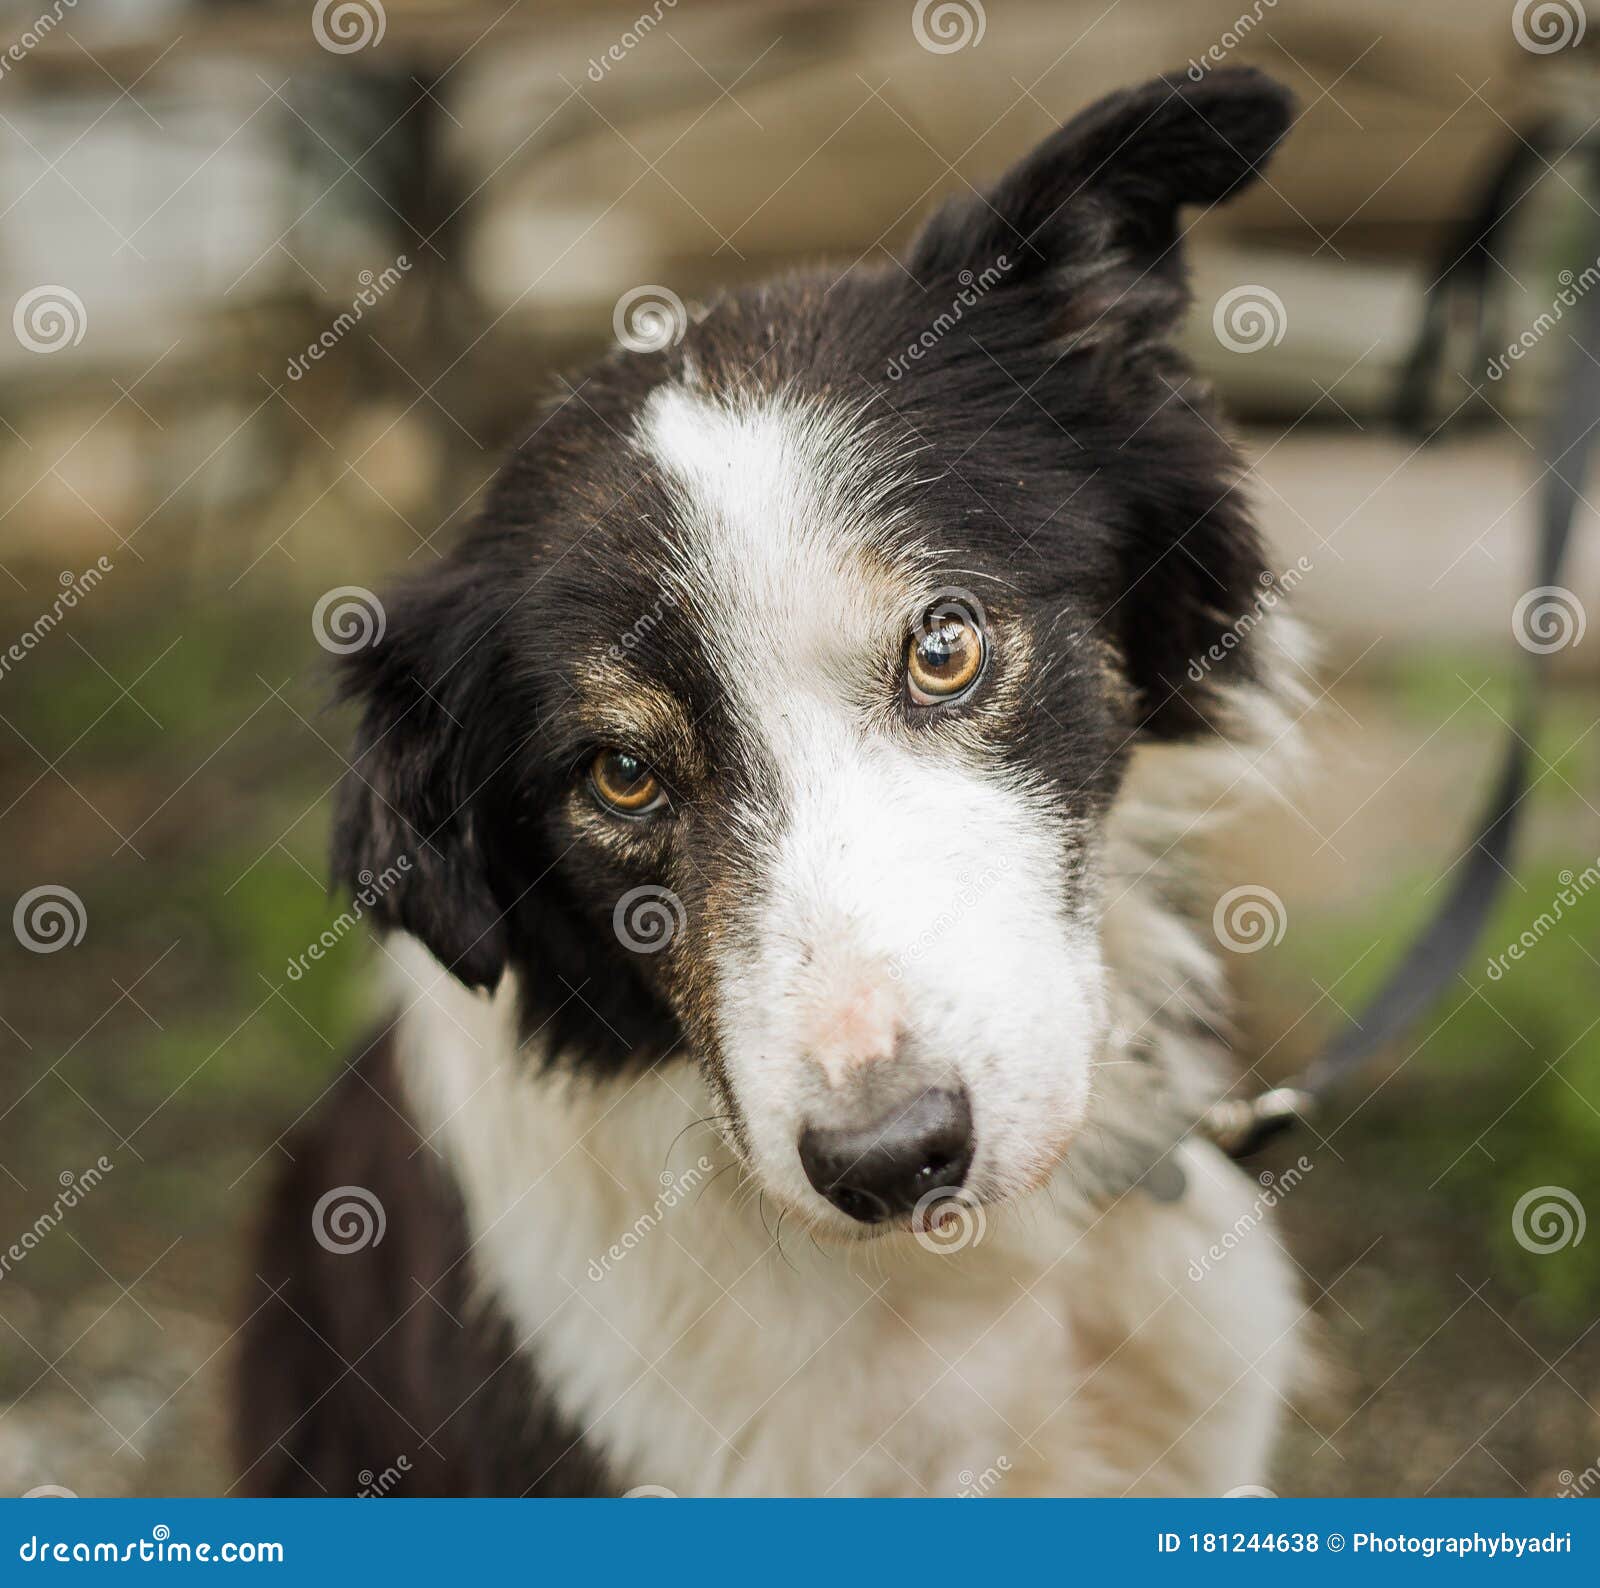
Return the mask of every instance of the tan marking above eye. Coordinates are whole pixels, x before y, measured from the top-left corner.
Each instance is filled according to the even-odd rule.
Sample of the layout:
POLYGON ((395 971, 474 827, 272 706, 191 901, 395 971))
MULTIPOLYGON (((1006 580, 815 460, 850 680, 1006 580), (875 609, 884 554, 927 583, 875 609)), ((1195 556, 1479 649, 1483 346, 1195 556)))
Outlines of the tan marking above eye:
POLYGON ((596 753, 589 766, 589 781, 597 796, 605 806, 622 814, 634 816, 645 814, 665 802, 665 791, 659 779, 643 759, 625 750, 609 748, 596 753))
POLYGON ((959 613, 934 613, 908 641, 906 657, 907 685, 913 701, 923 706, 944 703, 964 693, 975 683, 982 669, 986 650, 984 635, 977 625, 959 613))

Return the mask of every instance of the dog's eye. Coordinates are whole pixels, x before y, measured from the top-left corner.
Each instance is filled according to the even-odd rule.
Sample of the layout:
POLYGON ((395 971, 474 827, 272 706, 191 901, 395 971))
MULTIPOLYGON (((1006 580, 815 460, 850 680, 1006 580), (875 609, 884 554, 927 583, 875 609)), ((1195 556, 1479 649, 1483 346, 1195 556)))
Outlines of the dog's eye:
POLYGON ((927 706, 948 702, 972 688, 982 670, 986 652, 984 635, 975 623, 959 613, 931 613, 908 643, 906 664, 908 692, 915 704, 927 706))
POLYGON ((665 803, 665 792, 658 778, 643 760, 629 752, 617 749, 605 749, 595 755, 589 766, 589 780, 596 795, 603 805, 616 812, 630 816, 641 816, 654 811, 665 803))

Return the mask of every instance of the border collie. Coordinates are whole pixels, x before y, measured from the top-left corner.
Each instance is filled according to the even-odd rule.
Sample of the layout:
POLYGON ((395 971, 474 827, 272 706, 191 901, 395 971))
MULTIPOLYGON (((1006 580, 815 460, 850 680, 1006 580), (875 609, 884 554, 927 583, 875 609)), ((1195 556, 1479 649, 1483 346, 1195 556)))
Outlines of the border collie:
POLYGON ((985 191, 951 199, 892 266, 798 275, 717 298, 644 348, 617 348, 514 451, 465 541, 386 604, 386 633, 342 664, 362 725, 335 826, 335 869, 383 925, 394 1015, 300 1128, 257 1255, 236 1398, 240 1486, 255 1493, 352 1493, 393 1472, 399 1494, 785 1496, 1214 1494, 1265 1481, 1276 1424, 1299 1372, 1301 1307, 1290 1262, 1265 1230, 1191 1272, 1250 1209, 1258 1188, 1191 1126, 1225 1086, 1214 939, 1171 861, 1222 748, 1241 766, 1290 720, 1294 658, 1280 614, 1236 632, 1272 578, 1239 488, 1240 462, 1171 340, 1188 303, 1179 211, 1218 204, 1249 183, 1289 125, 1289 94, 1252 70, 1171 76, 1101 99, 985 191))

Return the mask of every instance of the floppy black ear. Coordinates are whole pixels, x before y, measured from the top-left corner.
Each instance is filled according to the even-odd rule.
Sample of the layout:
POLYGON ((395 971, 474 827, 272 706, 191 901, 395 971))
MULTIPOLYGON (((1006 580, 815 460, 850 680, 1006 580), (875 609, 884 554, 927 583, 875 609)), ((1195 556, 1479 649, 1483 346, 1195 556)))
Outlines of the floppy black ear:
POLYGON ((1098 100, 1038 146, 984 195, 953 199, 930 220, 912 247, 907 266, 917 280, 1000 268, 1007 282, 1021 282, 1052 271, 1069 294, 1069 319, 1054 328, 1061 333, 1086 332, 1120 316, 1143 315, 1171 325, 1185 306, 1177 214, 1183 205, 1209 206, 1227 199, 1255 178, 1289 125, 1294 102, 1289 90, 1252 68, 1231 68, 1202 74, 1174 73, 1098 100))
POLYGON ((343 657, 342 693, 364 705, 353 760, 340 788, 333 846, 334 879, 350 888, 378 924, 412 932, 461 980, 471 986, 493 988, 505 966, 507 937, 503 912, 492 888, 482 842, 485 785, 492 771, 493 748, 470 740, 466 725, 483 721, 480 699, 493 674, 492 623, 471 588, 471 574, 461 569, 433 574, 428 584, 402 591, 386 603, 378 642, 343 657))

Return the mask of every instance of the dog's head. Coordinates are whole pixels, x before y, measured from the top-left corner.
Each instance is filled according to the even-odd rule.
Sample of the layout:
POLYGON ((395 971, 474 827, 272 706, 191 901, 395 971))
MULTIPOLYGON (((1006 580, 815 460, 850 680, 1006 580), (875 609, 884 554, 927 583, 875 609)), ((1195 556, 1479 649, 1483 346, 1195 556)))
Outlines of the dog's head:
POLYGON ((900 1222, 941 1189, 999 1200, 1047 1178, 1081 1127, 1109 1012, 1098 930, 1103 824, 1136 745, 1214 735, 1260 666, 1248 644, 1196 669, 1256 592, 1263 560, 1233 486, 1235 461, 1168 340, 1186 304, 1178 216, 1184 204, 1214 205, 1248 182, 1286 128, 1288 96, 1256 73, 1167 78, 1104 100, 1062 128, 987 193, 950 202, 893 267, 802 277, 720 299, 656 351, 618 351, 539 422, 505 468, 479 525, 445 561, 389 602, 383 641, 347 664, 365 716, 335 840, 343 877, 410 864, 376 907, 474 987, 516 973, 531 1047, 594 1075, 685 1059, 701 1068, 727 1136, 765 1188, 824 1229, 900 1222))

